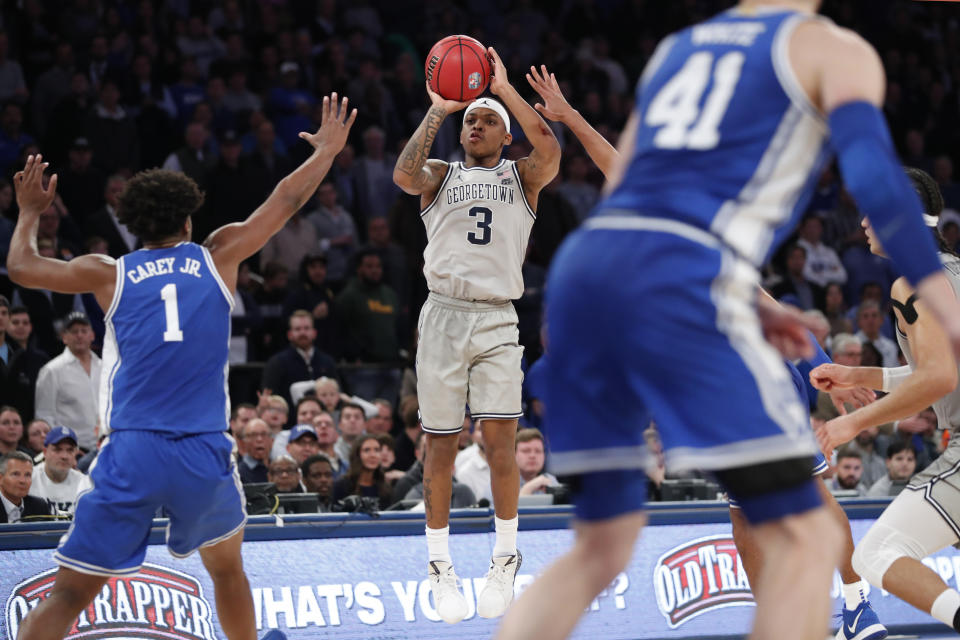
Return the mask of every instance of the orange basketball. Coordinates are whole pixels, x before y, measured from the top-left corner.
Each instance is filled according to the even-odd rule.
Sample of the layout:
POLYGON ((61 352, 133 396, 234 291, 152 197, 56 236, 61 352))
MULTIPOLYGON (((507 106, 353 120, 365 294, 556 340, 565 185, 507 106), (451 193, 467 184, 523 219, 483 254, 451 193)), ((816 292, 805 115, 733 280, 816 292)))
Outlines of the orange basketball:
POLYGON ((475 39, 464 35, 451 35, 436 43, 429 52, 425 66, 425 72, 431 90, 448 100, 467 101, 475 99, 485 91, 489 83, 491 69, 485 46, 475 39))

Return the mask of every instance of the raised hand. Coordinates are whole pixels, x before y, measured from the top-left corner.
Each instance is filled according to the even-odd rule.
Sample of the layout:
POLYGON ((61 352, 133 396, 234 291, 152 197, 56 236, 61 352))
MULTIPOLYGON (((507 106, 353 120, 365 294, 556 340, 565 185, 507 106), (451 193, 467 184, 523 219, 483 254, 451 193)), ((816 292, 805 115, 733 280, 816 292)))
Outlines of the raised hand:
POLYGON ((530 73, 526 73, 526 78, 531 87, 543 98, 543 103, 537 103, 533 106, 539 113, 550 120, 562 121, 575 111, 564 97, 554 74, 549 73, 545 65, 541 65, 539 72, 534 65, 530 67, 530 73))
POLYGON ((824 423, 814 428, 816 439, 821 450, 828 459, 835 448, 853 439, 863 429, 855 419, 855 414, 846 414, 824 423))
POLYGON ((16 173, 14 177, 14 185, 16 193, 16 198, 21 214, 38 215, 49 208, 53 202, 56 195, 57 177, 56 173, 50 177, 48 186, 44 189, 43 182, 44 172, 49 163, 43 162, 42 155, 38 154, 28 156, 24 169, 16 173))
POLYGON ((466 108, 470 103, 470 101, 461 101, 449 100, 444 98, 430 89, 429 82, 426 82, 426 90, 431 101, 433 107, 440 107, 447 115, 466 108))
POLYGON ((338 94, 334 92, 329 96, 324 96, 322 104, 321 119, 321 125, 317 132, 312 134, 305 132, 300 132, 299 137, 305 140, 315 149, 325 147, 331 150, 334 154, 339 153, 346 143, 349 132, 357 116, 356 108, 348 112, 348 98, 344 97, 338 106, 338 94))
POLYGON ((509 82, 506 68, 499 56, 493 47, 488 47, 488 56, 492 62, 492 70, 493 74, 489 85, 491 92, 497 95, 502 95, 503 92, 511 88, 509 82))

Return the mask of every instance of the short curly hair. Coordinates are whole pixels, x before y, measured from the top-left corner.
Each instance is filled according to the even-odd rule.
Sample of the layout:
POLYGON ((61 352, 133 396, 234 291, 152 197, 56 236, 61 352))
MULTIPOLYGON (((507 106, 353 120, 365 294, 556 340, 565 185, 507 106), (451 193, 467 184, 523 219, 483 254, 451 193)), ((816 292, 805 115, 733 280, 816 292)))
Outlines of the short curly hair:
POLYGON ((156 242, 173 237, 179 233, 188 217, 197 211, 203 204, 204 196, 195 182, 187 176, 178 172, 162 169, 151 169, 137 174, 128 182, 119 199, 118 220, 144 243, 156 242))

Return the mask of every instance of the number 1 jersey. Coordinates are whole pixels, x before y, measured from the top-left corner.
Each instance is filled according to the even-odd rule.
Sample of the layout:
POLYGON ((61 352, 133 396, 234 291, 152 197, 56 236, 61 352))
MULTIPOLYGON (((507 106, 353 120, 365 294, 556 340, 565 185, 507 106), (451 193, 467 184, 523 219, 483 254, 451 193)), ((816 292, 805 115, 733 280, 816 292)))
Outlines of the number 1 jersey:
POLYGON ((504 301, 519 298, 523 292, 522 265, 535 216, 525 197, 515 162, 503 159, 494 167, 465 167, 462 162, 451 162, 443 182, 434 200, 421 214, 427 232, 428 244, 424 253, 424 274, 430 291, 453 298, 474 301, 504 301))
POLYGON ((827 123, 806 95, 794 73, 787 53, 791 34, 804 21, 826 19, 781 8, 763 7, 748 11, 735 8, 667 37, 659 46, 639 82, 635 108, 639 126, 623 180, 599 209, 607 216, 611 210, 637 211, 641 215, 675 220, 708 231, 758 267, 791 231, 808 203, 824 165, 830 158, 827 123))
POLYGON ((233 298, 218 274, 209 251, 200 245, 185 242, 169 248, 137 250, 117 260, 117 278, 114 297, 105 317, 106 328, 100 389, 101 428, 108 430, 147 430, 189 434, 226 431, 230 412, 227 385, 230 320, 233 298))

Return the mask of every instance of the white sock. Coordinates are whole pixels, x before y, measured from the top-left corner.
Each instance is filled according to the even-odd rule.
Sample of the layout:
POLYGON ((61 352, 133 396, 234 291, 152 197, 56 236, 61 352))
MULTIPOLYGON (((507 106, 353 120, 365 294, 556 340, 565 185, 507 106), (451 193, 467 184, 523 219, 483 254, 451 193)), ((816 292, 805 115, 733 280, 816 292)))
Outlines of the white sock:
POLYGON ((960 593, 952 589, 945 589, 935 600, 930 611, 930 615, 948 626, 953 627, 955 618, 960 605, 960 593))
POLYGON ((498 557, 516 555, 517 551, 516 545, 518 526, 518 515, 510 519, 502 519, 495 516, 495 545, 493 551, 493 556, 498 557))
POLYGON ((858 581, 850 584, 842 584, 842 594, 846 609, 852 611, 856 609, 865 599, 863 594, 862 581, 858 581))
POLYGON ((439 529, 433 529, 428 526, 426 528, 426 535, 428 547, 429 561, 444 561, 453 563, 449 551, 449 546, 448 542, 449 536, 449 526, 439 529))

